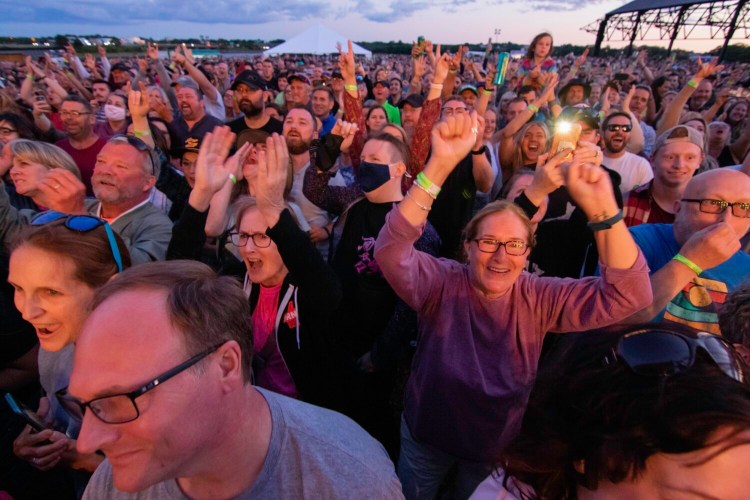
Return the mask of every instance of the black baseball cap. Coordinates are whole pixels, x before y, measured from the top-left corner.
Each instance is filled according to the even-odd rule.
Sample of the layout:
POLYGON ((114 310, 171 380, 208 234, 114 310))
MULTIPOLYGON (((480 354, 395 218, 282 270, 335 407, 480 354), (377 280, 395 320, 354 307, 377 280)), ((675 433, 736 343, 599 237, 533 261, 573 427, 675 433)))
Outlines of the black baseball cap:
POLYGON ((236 76, 230 89, 235 91, 238 85, 243 84, 254 90, 267 90, 267 83, 256 71, 250 70, 245 70, 236 76))

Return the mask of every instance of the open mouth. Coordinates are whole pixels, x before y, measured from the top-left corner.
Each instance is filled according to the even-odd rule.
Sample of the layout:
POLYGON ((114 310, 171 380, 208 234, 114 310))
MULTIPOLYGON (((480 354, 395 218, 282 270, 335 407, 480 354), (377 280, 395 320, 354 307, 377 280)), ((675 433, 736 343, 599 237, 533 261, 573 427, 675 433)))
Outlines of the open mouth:
POLYGON ((59 329, 59 325, 47 325, 41 326, 39 325, 35 325, 37 335, 41 338, 49 336, 55 333, 59 329))
POLYGON ((245 259, 246 265, 249 271, 257 271, 262 268, 264 262, 260 259, 255 259, 247 258, 249 259, 245 259))
POLYGON ((490 272, 498 274, 505 274, 510 272, 511 271, 507 268, 498 267, 494 266, 487 266, 487 268, 490 272))

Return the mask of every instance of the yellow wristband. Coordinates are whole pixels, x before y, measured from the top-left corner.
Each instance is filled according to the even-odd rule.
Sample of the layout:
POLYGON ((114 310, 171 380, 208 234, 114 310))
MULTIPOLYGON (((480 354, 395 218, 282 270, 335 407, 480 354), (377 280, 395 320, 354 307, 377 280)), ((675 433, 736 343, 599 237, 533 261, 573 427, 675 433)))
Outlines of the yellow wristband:
POLYGON ((533 103, 527 105, 527 109, 535 113, 539 112, 539 108, 535 105, 533 103))
POLYGON ((352 91, 357 91, 357 85, 345 85, 344 88, 345 90, 352 91))
POLYGON ((692 261, 686 257, 678 253, 672 259, 680 262, 685 265, 698 275, 702 274, 703 270, 697 265, 692 261))
POLYGON ((687 85, 693 88, 697 88, 698 84, 699 83, 692 79, 690 80, 688 80, 687 85))

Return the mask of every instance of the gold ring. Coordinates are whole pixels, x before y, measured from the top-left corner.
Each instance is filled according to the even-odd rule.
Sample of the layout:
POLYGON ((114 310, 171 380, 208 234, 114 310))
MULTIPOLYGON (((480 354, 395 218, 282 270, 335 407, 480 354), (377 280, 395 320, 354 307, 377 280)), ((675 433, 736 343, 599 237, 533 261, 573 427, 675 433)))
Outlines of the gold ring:
POLYGON ((56 185, 52 187, 57 191, 60 187, 62 187, 60 183, 56 183, 56 185))

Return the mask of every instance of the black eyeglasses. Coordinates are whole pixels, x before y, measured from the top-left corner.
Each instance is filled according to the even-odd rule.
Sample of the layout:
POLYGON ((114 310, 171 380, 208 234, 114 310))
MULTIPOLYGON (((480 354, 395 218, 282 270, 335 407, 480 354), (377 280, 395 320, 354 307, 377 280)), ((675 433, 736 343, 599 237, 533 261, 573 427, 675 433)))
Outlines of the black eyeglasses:
POLYGON ((608 124, 605 129, 609 132, 617 132, 622 131, 627 133, 631 132, 632 128, 632 125, 628 124, 608 124))
POLYGON ((266 248, 270 246, 272 240, 267 234, 258 232, 250 234, 242 232, 237 231, 228 233, 229 240, 238 247, 242 247, 246 246, 249 240, 252 239, 254 245, 259 248, 266 248))
POLYGON ((152 154, 152 148, 142 140, 136 137, 122 134, 118 134, 111 137, 107 142, 122 143, 126 143, 136 148, 138 151, 145 152, 149 158, 152 169, 152 175, 156 175, 155 164, 152 154))
POLYGON ((136 403, 136 399, 196 364, 203 359, 214 352, 225 343, 220 343, 192 357, 186 361, 163 373, 141 387, 131 392, 101 397, 87 402, 81 402, 69 395, 66 387, 54 393, 60 404, 69 415, 75 419, 82 421, 86 408, 90 409, 93 415, 103 422, 109 424, 120 424, 134 421, 141 415, 136 403))
POLYGON ((743 361, 731 344, 721 337, 705 332, 700 332, 693 336, 666 330, 639 330, 622 336, 617 345, 604 359, 604 365, 614 364, 618 360, 622 361, 636 374, 648 376, 669 376, 684 372, 695 364, 697 348, 702 349, 725 374, 736 381, 744 383, 743 361))
POLYGON ((494 253, 498 251, 502 245, 508 255, 519 256, 523 255, 528 251, 529 245, 523 241, 519 240, 512 240, 504 242, 489 238, 473 239, 477 244, 479 251, 486 253, 494 253))
POLYGON ((55 211, 47 211, 37 215, 31 220, 30 225, 39 226, 64 219, 64 226, 68 229, 79 232, 89 232, 100 226, 104 226, 112 254, 114 260, 117 266, 118 272, 123 272, 123 267, 122 258, 111 227, 105 220, 89 215, 71 215, 55 211))
POLYGON ((7 127, 0 127, 0 136, 8 137, 9 136, 17 132, 17 131, 18 130, 7 127))
POLYGON ((750 218, 750 202, 728 202, 723 200, 707 199, 681 199, 685 202, 699 203, 699 210, 702 212, 712 214, 721 214, 729 207, 731 207, 732 213, 735 217, 742 218, 750 218))

